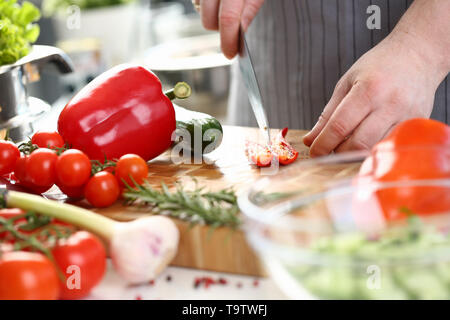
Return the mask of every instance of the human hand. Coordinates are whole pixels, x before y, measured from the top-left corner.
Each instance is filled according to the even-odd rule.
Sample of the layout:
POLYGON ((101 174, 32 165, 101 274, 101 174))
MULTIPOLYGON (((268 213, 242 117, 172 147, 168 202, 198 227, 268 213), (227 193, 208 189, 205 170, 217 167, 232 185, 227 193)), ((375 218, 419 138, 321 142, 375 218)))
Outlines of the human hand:
POLYGON ((256 15, 265 0, 200 0, 200 9, 199 9, 204 27, 209 30, 219 30, 220 34, 222 51, 227 58, 231 59, 237 54, 239 47, 239 29, 241 22, 244 30, 246 30, 256 15))
POLYGON ((390 35, 379 44, 360 58, 338 82, 331 98, 315 126, 303 139, 304 143, 310 147, 310 155, 314 157, 328 154, 333 151, 338 152, 359 149, 369 149, 391 131, 396 124, 407 119, 417 117, 429 117, 433 107, 435 91, 448 72, 442 65, 431 47, 414 35, 398 30, 390 35))

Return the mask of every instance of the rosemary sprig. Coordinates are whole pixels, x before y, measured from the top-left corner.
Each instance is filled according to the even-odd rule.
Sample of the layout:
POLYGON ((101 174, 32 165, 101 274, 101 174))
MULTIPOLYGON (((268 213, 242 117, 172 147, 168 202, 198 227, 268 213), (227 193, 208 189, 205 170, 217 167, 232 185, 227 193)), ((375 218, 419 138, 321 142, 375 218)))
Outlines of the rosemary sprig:
POLYGON ((208 192, 203 190, 203 188, 196 188, 191 191, 186 191, 182 186, 178 184, 176 190, 171 193, 166 184, 161 183, 161 190, 154 189, 149 185, 139 185, 135 183, 134 188, 126 184, 127 190, 122 194, 128 204, 137 202, 150 207, 155 214, 162 214, 177 218, 195 224, 205 224, 214 228, 224 226, 233 228, 237 228, 241 223, 235 192, 231 189, 226 189, 216 192, 208 192))

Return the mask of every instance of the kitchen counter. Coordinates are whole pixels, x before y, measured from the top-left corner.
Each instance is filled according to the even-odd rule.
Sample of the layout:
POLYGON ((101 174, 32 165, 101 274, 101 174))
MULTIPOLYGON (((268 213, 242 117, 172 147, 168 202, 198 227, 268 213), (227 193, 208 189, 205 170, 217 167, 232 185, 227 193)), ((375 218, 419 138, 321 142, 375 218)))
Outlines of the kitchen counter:
POLYGON ((187 299, 192 300, 241 300, 245 299, 252 300, 271 300, 288 299, 280 290, 270 278, 258 278, 225 273, 212 272, 187 268, 175 267, 169 267, 152 283, 146 285, 128 286, 117 274, 113 269, 109 260, 108 262, 107 271, 103 280, 91 293, 86 299, 91 300, 95 299, 140 300, 174 300, 178 299, 183 300, 187 299), (195 278, 208 277, 214 280, 224 279, 227 284, 213 284, 208 287, 202 284, 195 288, 195 278))

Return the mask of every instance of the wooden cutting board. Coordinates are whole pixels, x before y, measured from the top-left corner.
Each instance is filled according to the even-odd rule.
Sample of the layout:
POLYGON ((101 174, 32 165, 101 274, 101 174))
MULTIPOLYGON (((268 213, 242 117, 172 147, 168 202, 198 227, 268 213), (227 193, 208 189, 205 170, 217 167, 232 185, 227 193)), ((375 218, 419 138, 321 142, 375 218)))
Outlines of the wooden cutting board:
MULTIPOLYGON (((244 148, 246 139, 258 141, 258 129, 242 127, 224 126, 224 132, 223 141, 219 148, 210 154, 206 155, 201 163, 181 164, 174 164, 168 152, 151 161, 149 165, 150 174, 148 180, 153 187, 159 188, 162 181, 173 189, 175 182, 179 182, 187 189, 195 187, 195 179, 199 185, 213 191, 231 187, 238 193, 250 187, 252 183, 260 177, 260 169, 250 164, 247 159, 244 148)), ((265 275, 262 267, 254 252, 248 245, 243 230, 233 230, 223 227, 210 232, 209 226, 199 226, 191 227, 185 222, 174 219, 180 231, 180 243, 177 255, 171 265, 257 276, 265 275)), ((151 214, 150 210, 126 205, 119 203, 108 208, 94 210, 99 213, 119 221, 127 221, 151 214)), ((302 138, 306 131, 292 130, 288 132, 287 139, 300 153, 297 162, 308 157, 308 149, 302 142, 302 138)), ((272 134, 276 134, 280 130, 272 130, 272 134)), ((280 171, 285 169, 287 167, 280 167, 280 171)))

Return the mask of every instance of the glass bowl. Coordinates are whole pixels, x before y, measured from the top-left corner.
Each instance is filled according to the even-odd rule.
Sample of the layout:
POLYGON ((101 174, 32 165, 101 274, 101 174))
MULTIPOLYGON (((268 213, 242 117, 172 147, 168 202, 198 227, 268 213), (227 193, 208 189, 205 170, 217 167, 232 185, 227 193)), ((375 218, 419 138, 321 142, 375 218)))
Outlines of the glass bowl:
MULTIPOLYGON (((403 176, 400 180, 379 182, 361 175, 363 160, 366 167, 370 163, 374 170, 384 170, 388 161, 394 162, 395 155, 383 158, 368 152, 356 152, 325 157, 312 160, 299 161, 275 175, 262 178, 237 199, 245 218, 244 228, 250 244, 256 251, 264 263, 270 276, 291 299, 450 299, 450 149, 439 149, 439 164, 445 175, 429 179, 413 179, 403 176), (389 216, 389 209, 394 204, 398 209, 398 216, 389 216)), ((418 168, 422 164, 418 156, 418 168)))

